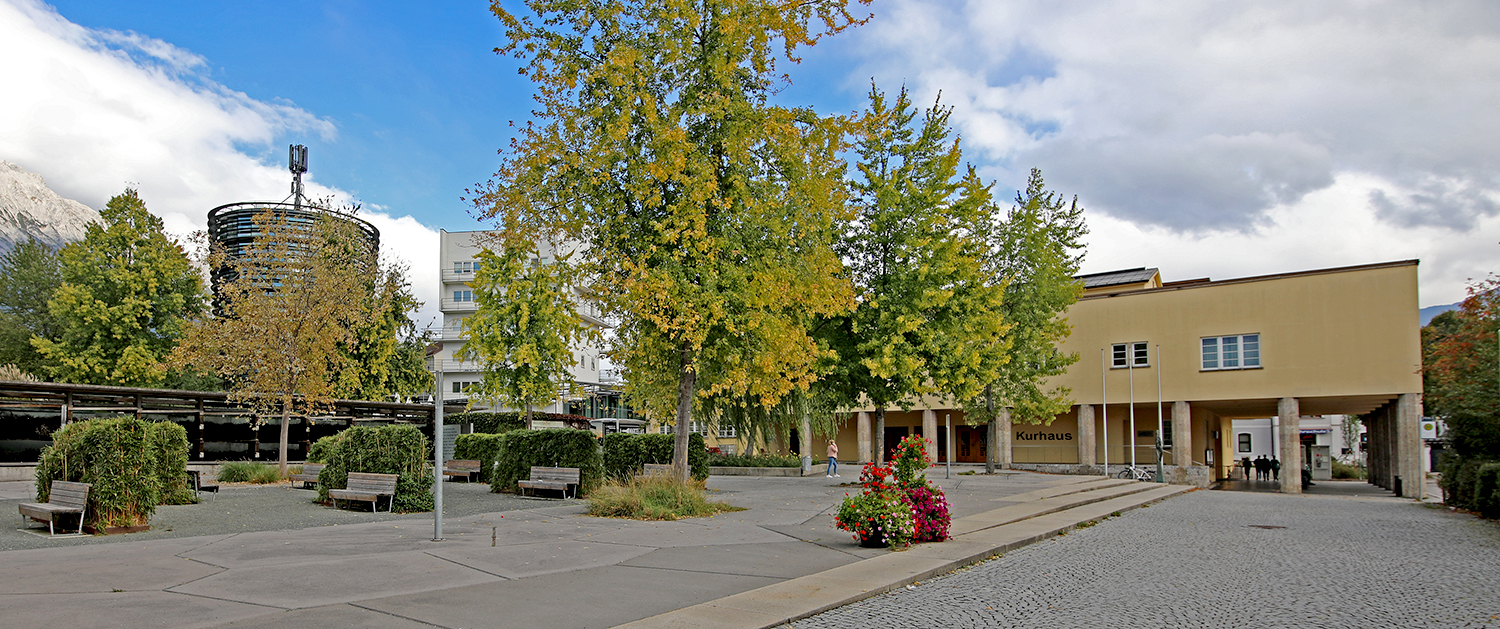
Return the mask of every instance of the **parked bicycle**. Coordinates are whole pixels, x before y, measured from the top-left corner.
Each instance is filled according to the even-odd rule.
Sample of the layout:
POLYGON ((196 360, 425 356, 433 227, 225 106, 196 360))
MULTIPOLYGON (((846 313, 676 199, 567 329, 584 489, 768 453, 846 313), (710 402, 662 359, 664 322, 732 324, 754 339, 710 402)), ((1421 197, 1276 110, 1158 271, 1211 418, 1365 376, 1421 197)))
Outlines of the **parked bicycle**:
POLYGON ((1147 468, 1136 467, 1130 466, 1120 471, 1117 475, 1117 478, 1131 480, 1153 482, 1155 479, 1155 471, 1147 468))

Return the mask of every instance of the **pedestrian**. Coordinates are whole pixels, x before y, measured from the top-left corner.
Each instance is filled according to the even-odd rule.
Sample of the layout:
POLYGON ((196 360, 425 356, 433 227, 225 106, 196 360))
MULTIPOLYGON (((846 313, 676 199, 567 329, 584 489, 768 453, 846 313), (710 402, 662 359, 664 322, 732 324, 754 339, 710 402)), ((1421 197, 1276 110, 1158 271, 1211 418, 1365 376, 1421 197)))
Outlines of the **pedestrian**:
POLYGON ((1281 468, 1281 463, 1278 458, 1271 458, 1271 471, 1273 476, 1273 480, 1279 481, 1279 471, 1281 468))
POLYGON ((1251 479, 1250 475, 1252 467, 1252 462, 1249 456, 1241 458, 1241 464, 1243 468, 1244 477, 1246 481, 1252 480, 1251 479))
POLYGON ((828 478, 841 477, 837 472, 837 468, 838 446, 834 440, 829 440, 827 450, 828 463, 827 474, 828 478))
POLYGON ((1265 480, 1268 473, 1267 467, 1267 463, 1265 455, 1262 455, 1256 459, 1255 458, 1254 464, 1256 471, 1256 477, 1258 481, 1265 480))

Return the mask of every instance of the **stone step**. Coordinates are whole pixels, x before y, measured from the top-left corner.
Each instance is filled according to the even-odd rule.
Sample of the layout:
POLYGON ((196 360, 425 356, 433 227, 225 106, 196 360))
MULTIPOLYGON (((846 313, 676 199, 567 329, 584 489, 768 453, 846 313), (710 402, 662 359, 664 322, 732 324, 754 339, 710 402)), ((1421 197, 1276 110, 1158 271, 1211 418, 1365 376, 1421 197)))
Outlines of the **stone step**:
POLYGON ((1163 486, 1159 484, 1134 481, 1116 481, 1108 483, 1102 482, 1097 486, 1080 491, 1021 503, 954 520, 951 525, 950 534, 955 537, 1028 519, 1076 508, 1085 505, 1145 491, 1163 486))

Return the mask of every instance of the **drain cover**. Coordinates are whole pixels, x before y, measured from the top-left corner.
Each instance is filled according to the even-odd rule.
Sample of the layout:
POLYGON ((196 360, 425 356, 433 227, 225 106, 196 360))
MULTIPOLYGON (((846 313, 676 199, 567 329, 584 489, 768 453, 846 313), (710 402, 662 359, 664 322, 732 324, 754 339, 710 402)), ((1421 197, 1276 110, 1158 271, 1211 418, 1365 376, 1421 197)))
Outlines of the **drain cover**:
POLYGON ((1263 529, 1285 529, 1285 526, 1267 525, 1248 525, 1249 527, 1263 529))

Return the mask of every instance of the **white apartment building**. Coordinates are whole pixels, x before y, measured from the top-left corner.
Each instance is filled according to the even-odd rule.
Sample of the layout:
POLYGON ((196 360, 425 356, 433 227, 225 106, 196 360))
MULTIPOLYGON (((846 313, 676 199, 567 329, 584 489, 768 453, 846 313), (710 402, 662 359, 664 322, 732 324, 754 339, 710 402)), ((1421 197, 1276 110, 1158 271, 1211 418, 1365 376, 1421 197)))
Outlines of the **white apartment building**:
MULTIPOLYGON (((479 265, 478 255, 486 246, 486 231, 451 232, 440 230, 440 262, 441 279, 440 309, 442 316, 441 348, 434 357, 438 360, 443 372, 442 398, 447 403, 469 401, 468 390, 482 379, 482 364, 472 360, 461 360, 459 356, 468 339, 464 330, 464 320, 477 311, 471 282, 479 265)), ((600 348, 596 346, 574 347, 573 379, 582 389, 595 390, 601 381, 600 348)), ((565 413, 590 414, 583 412, 592 406, 583 397, 560 391, 553 404, 533 409, 544 412, 565 413)), ((575 297, 584 320, 601 330, 606 325, 593 305, 577 293, 575 297)), ((556 255, 556 248, 545 244, 538 249, 543 263, 556 255)), ((495 408, 488 401, 475 399, 472 407, 476 410, 487 410, 495 408)))

